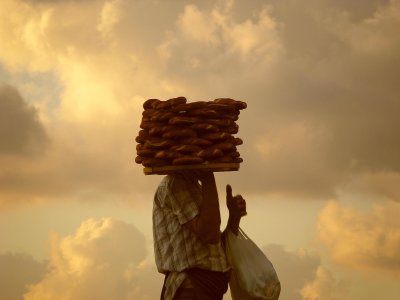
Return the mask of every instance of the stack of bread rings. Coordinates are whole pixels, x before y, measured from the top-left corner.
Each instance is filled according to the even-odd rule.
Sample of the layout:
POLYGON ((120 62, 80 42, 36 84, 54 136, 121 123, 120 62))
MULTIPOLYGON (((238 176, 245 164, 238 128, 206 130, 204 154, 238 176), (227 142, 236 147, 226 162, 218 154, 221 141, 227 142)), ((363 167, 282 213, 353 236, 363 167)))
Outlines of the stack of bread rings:
POLYGON ((248 106, 245 102, 227 98, 220 98, 210 101, 198 101, 189 103, 185 97, 178 97, 163 101, 156 99, 148 99, 143 104, 144 109, 138 135, 135 140, 138 143, 136 147, 137 154, 135 162, 146 167, 156 167, 174 165, 193 165, 211 163, 239 163, 243 161, 236 147, 244 142, 239 138, 234 136, 238 131, 239 127, 236 122, 239 117, 240 111, 248 106))

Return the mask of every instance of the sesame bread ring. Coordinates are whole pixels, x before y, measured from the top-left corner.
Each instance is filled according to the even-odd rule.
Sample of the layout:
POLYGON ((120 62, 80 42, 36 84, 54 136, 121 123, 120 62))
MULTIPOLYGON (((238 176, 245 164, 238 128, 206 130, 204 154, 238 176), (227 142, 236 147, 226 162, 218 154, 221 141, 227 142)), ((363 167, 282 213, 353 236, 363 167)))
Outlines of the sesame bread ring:
POLYGON ((143 110, 142 115, 144 117, 149 117, 151 118, 157 111, 157 110, 150 108, 151 109, 147 109, 143 110))
POLYGON ((227 113, 234 113, 238 110, 237 109, 235 106, 226 104, 220 104, 212 102, 209 102, 207 106, 208 109, 210 109, 214 110, 218 112, 227 113))
POLYGON ((187 100, 186 99, 185 97, 175 97, 177 98, 172 98, 165 101, 161 101, 156 104, 155 107, 158 110, 168 110, 172 109, 176 106, 178 105, 185 104, 187 100))
POLYGON ((229 142, 236 146, 241 145, 243 144, 243 140, 240 138, 232 136, 230 136, 227 141, 228 142, 229 142))
POLYGON ((149 139, 145 141, 144 147, 147 149, 165 149, 169 148, 176 143, 175 142, 175 141, 167 139, 163 139, 153 138, 154 139, 149 139))
POLYGON ((205 101, 195 101, 197 102, 186 103, 188 104, 187 111, 190 111, 198 109, 206 108, 207 106, 207 102, 205 101))
POLYGON ((181 157, 180 157, 173 160, 172 164, 175 165, 183 165, 196 164, 200 164, 204 162, 205 161, 201 158, 196 156, 192 156, 186 155, 181 157))
POLYGON ((179 126, 191 125, 197 123, 201 121, 202 120, 196 117, 180 116, 175 116, 168 121, 169 124, 174 125, 181 125, 179 126))
POLYGON ((213 102, 218 104, 233 105, 235 101, 234 99, 228 98, 216 98, 218 99, 214 99, 213 102))
POLYGON ((141 122, 150 122, 151 121, 151 117, 149 116, 142 116, 141 122))
POLYGON ((162 137, 168 139, 176 139, 186 137, 193 137, 197 136, 196 132, 193 130, 189 128, 182 128, 180 129, 170 130, 164 133, 163 133, 162 137))
POLYGON ((217 132, 219 131, 219 127, 215 125, 206 123, 199 123, 191 125, 191 128, 195 130, 201 131, 212 132, 217 132))
POLYGON ((182 130, 182 128, 177 126, 165 125, 163 126, 156 126, 152 128, 148 129, 150 130, 148 131, 150 136, 162 136, 165 132, 178 130, 182 130))
POLYGON ((243 101, 240 101, 229 98, 216 98, 218 99, 214 99, 213 102, 219 104, 224 104, 233 106, 240 110, 247 108, 247 103, 243 101))
POLYGON ((175 106, 183 104, 186 104, 187 100, 185 97, 181 96, 182 97, 177 97, 169 99, 166 102, 171 106, 175 106))
POLYGON ((164 131, 163 128, 165 126, 156 126, 151 128, 150 128, 148 132, 150 136, 160 136, 162 135, 164 131))
POLYGON ((174 159, 182 156, 184 155, 180 153, 175 151, 165 150, 159 150, 154 156, 154 158, 165 159, 174 159))
POLYGON ((157 111, 151 118, 150 120, 154 122, 163 122, 167 121, 171 118, 175 116, 176 115, 172 112, 164 111, 157 111))
POLYGON ((236 108, 240 110, 248 108, 247 107, 247 103, 243 101, 235 101, 234 105, 235 105, 236 108))
POLYGON ((231 134, 235 134, 238 133, 239 129, 239 127, 235 122, 233 125, 229 126, 229 127, 224 129, 224 131, 231 134))
POLYGON ((206 108, 200 108, 202 109, 197 109, 189 111, 190 116, 191 115, 200 117, 205 118, 218 118, 219 114, 214 110, 206 108))
POLYGON ((146 100, 143 104, 143 108, 145 109, 149 109, 154 108, 154 106, 158 103, 162 101, 158 99, 150 99, 146 100))
POLYGON ((152 157, 159 151, 156 149, 140 149, 138 150, 137 151, 137 155, 143 157, 152 157))
POLYGON ((170 147, 171 152, 172 151, 176 151, 184 153, 193 153, 201 151, 203 149, 199 146, 195 145, 186 145, 182 144, 180 145, 174 145, 170 147))
POLYGON ((193 137, 189 138, 185 138, 180 140, 181 143, 184 144, 194 145, 201 146, 211 146, 213 143, 210 141, 209 140, 197 137, 193 137))
POLYGON ((227 127, 232 126, 234 123, 235 122, 230 119, 214 118, 216 119, 208 119, 207 122, 208 123, 218 126, 227 127))
POLYGON ((139 156, 136 156, 135 161, 135 163, 140 164, 142 164, 143 160, 143 157, 139 156))
POLYGON ((211 160, 210 161, 210 162, 215 163, 232 163, 234 162, 234 158, 233 158, 229 156, 223 156, 221 157, 215 158, 211 160))
POLYGON ((214 143, 213 148, 219 149, 225 152, 230 151, 232 151, 235 147, 232 143, 228 142, 220 142, 222 143, 215 144, 214 143))
POLYGON ((143 129, 139 131, 138 135, 135 139, 135 140, 137 143, 141 143, 143 144, 149 137, 148 131, 143 129))
POLYGON ((140 128, 148 130, 152 128, 152 127, 164 125, 166 124, 159 122, 146 121, 142 121, 140 125, 140 128))
POLYGON ((215 141, 223 140, 229 138, 231 135, 229 133, 223 132, 213 132, 211 133, 206 133, 202 135, 201 134, 201 138, 204 138, 208 140, 215 141))
POLYGON ((215 148, 207 148, 209 149, 204 149, 196 153, 197 156, 205 159, 208 158, 214 158, 223 156, 223 154, 222 150, 215 148))
POLYGON ((187 103, 183 104, 179 104, 171 108, 171 111, 176 112, 186 112, 190 107, 191 106, 187 103))
POLYGON ((235 149, 232 151, 228 152, 224 154, 224 156, 228 156, 234 158, 240 157, 240 153, 235 149))
POLYGON ((220 118, 225 119, 229 119, 233 121, 237 121, 239 118, 239 113, 221 113, 219 116, 220 118))
POLYGON ((243 158, 239 157, 235 157, 237 158, 234 158, 234 162, 237 163, 242 163, 243 162, 243 158))
POLYGON ((143 160, 142 165, 146 167, 155 167, 168 165, 171 163, 167 160, 154 158, 146 158, 144 159, 143 160))

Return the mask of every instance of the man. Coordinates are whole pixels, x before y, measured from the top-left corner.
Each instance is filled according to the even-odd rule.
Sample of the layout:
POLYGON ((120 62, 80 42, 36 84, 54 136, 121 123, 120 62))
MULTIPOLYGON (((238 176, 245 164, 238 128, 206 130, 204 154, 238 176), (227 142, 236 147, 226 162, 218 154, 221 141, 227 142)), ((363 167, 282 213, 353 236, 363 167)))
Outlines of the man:
MULTIPOLYGON (((168 300, 188 299, 215 300, 220 300, 227 290, 229 278, 229 267, 221 241, 220 225, 221 221, 217 189, 214 174, 210 172, 184 172, 169 175, 163 178, 155 194, 153 212, 153 228, 155 257, 158 271, 166 275, 162 292, 161 299, 168 300)), ((229 212, 227 228, 237 235, 241 217, 246 214, 246 201, 239 195, 233 197, 231 186, 227 185, 227 195, 226 199, 229 212)))

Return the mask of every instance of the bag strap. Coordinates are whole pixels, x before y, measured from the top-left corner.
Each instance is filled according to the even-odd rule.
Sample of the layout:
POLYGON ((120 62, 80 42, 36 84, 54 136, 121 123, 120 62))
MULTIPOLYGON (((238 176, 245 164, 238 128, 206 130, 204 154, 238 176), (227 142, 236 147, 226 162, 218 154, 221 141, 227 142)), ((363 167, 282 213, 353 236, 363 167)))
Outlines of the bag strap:
POLYGON ((250 240, 250 239, 246 234, 241 228, 240 226, 238 229, 238 230, 241 235, 246 239, 250 240))

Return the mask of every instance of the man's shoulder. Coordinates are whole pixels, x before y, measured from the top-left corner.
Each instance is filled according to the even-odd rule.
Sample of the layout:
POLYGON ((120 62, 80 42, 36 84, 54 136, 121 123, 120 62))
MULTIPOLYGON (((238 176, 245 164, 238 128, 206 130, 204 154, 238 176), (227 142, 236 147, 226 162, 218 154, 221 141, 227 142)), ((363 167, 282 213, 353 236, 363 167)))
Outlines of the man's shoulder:
POLYGON ((156 191, 156 195, 155 200, 157 199, 159 201, 163 202, 166 197, 170 194, 173 189, 178 189, 180 188, 175 186, 179 185, 179 178, 177 178, 176 174, 169 174, 165 176, 164 176, 160 183, 159 184, 156 191))

